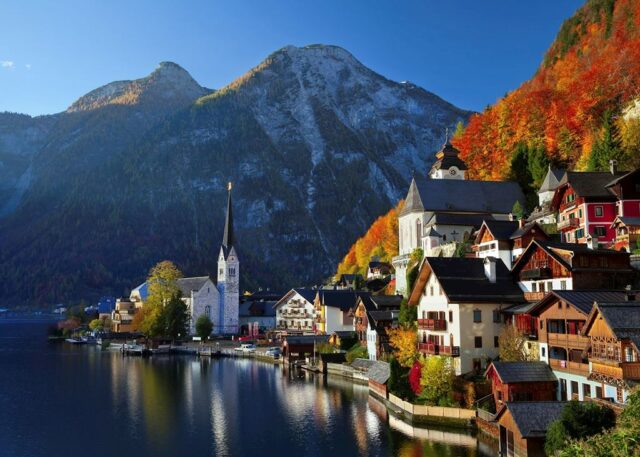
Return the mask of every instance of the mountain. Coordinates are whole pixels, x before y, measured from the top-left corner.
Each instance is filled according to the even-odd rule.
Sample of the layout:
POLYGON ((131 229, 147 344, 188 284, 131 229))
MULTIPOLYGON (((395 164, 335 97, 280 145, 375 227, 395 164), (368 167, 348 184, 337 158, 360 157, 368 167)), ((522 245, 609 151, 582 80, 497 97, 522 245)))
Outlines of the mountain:
POLYGON ((0 149, 18 161, 26 179, 16 179, 2 191, 11 195, 0 220, 0 274, 7 279, 0 284, 0 303, 48 303, 89 298, 106 293, 121 294, 144 278, 151 265, 164 258, 174 259, 187 275, 213 272, 221 239, 227 180, 234 183, 234 212, 244 287, 260 285, 280 288, 315 283, 331 273, 341 254, 374 219, 388 210, 404 194, 412 169, 425 169, 444 139, 444 132, 471 114, 412 84, 393 82, 371 71, 342 48, 318 45, 282 48, 231 84, 215 92, 201 87, 179 66, 165 62, 147 78, 108 84, 78 99, 66 112, 43 118, 0 116, 0 149), (5 139, 4 131, 15 132, 15 147, 5 139), (29 129, 37 131, 30 140, 29 129))
MULTIPOLYGON (((504 179, 511 173, 511 159, 517 149, 543 150, 551 161, 569 168, 599 170, 607 167, 609 159, 617 159, 621 166, 628 169, 640 165, 640 156, 636 153, 640 147, 640 123, 636 106, 640 81, 640 6, 636 0, 589 0, 572 17, 565 21, 534 76, 481 113, 473 116, 463 134, 453 140, 477 178, 504 179), (491 162, 491 167, 482 166, 491 162)), ((541 180, 539 172, 533 181, 541 180)))

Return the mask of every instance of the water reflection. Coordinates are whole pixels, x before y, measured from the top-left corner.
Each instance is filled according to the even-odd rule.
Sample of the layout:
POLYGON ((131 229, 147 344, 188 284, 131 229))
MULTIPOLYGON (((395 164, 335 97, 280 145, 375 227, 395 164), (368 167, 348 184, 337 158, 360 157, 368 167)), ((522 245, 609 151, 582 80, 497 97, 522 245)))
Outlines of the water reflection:
POLYGON ((35 457, 81 454, 90 448, 92 457, 134 455, 138 457, 196 455, 226 456, 339 455, 382 456, 390 455, 463 456, 495 455, 494 449, 479 443, 472 434, 413 427, 388 415, 385 405, 369 396, 367 387, 353 384, 341 378, 317 376, 249 360, 213 360, 184 357, 127 358, 116 352, 101 351, 97 348, 45 345, 37 351, 18 340, 23 346, 0 352, 3 371, 0 381, 0 441, 5 446, 1 455, 29 455, 35 457), (86 430, 89 425, 98 432, 76 435, 71 445, 64 430, 86 430), (32 396, 38 407, 38 415, 35 419, 28 398, 32 396), (9 411, 12 417, 3 417, 9 411))

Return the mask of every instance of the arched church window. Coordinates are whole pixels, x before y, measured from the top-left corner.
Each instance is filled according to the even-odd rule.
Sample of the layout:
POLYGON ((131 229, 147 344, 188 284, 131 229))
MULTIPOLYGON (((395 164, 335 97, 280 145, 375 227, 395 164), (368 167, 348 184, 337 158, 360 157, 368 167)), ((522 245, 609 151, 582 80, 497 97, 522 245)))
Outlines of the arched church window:
POLYGON ((209 317, 210 317, 211 311, 210 306, 206 306, 205 309, 205 315, 209 317))
POLYGON ((416 247, 419 247, 421 242, 422 234, 422 225, 420 219, 416 220, 416 247))

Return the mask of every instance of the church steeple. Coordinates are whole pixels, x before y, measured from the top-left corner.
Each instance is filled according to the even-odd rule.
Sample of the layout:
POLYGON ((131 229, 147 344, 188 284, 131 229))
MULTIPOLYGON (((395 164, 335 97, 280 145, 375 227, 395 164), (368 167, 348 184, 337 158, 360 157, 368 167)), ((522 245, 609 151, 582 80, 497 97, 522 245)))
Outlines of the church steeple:
POLYGON ((432 179, 465 179, 465 172, 468 168, 465 162, 459 157, 460 151, 451 144, 448 137, 448 130, 445 142, 440 151, 436 152, 436 160, 430 170, 429 175, 432 179))
POLYGON ((233 226, 232 203, 231 191, 232 187, 232 183, 230 181, 228 184, 228 199, 227 208, 223 238, 222 245, 226 253, 233 247, 234 239, 233 226))

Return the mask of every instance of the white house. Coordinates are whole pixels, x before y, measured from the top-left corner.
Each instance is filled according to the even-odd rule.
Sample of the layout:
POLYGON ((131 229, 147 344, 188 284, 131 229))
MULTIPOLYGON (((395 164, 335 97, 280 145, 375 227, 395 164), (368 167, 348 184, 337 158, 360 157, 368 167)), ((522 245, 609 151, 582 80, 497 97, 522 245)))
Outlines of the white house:
POLYGON ((447 355, 452 357, 457 375, 473 372, 479 373, 486 368, 487 360, 498 357, 498 337, 503 327, 502 310, 507 307, 524 301, 524 297, 504 263, 494 258, 435 258, 427 257, 423 262, 415 285, 409 299, 409 304, 418 306, 418 341, 420 352, 429 355, 447 355))
POLYGON ((314 303, 316 315, 317 329, 318 333, 331 334, 334 332, 347 331, 354 331, 354 313, 360 297, 367 297, 371 294, 369 292, 348 290, 332 289, 319 289, 315 298, 314 303))
POLYGON ((276 312, 276 330, 288 333, 314 333, 316 328, 314 300, 317 294, 317 289, 299 288, 293 288, 272 306, 276 312))
POLYGON ((548 236, 537 222, 531 222, 527 223, 523 220, 518 221, 506 220, 485 220, 476 235, 474 249, 476 256, 480 258, 493 257, 501 259, 507 268, 511 269, 513 263, 523 252, 532 239, 548 240, 548 236))
POLYGON ((426 177, 416 175, 412 179, 404 205, 399 214, 399 255, 392 260, 396 275, 396 292, 407 296, 406 272, 411 253, 416 249, 422 248, 427 256, 453 256, 456 244, 467 240, 481 225, 484 219, 494 219, 507 220, 517 200, 524 206, 524 196, 518 184, 514 182, 497 182, 468 180, 466 176, 467 165, 459 158, 459 151, 448 142, 436 155, 436 161, 426 177))

